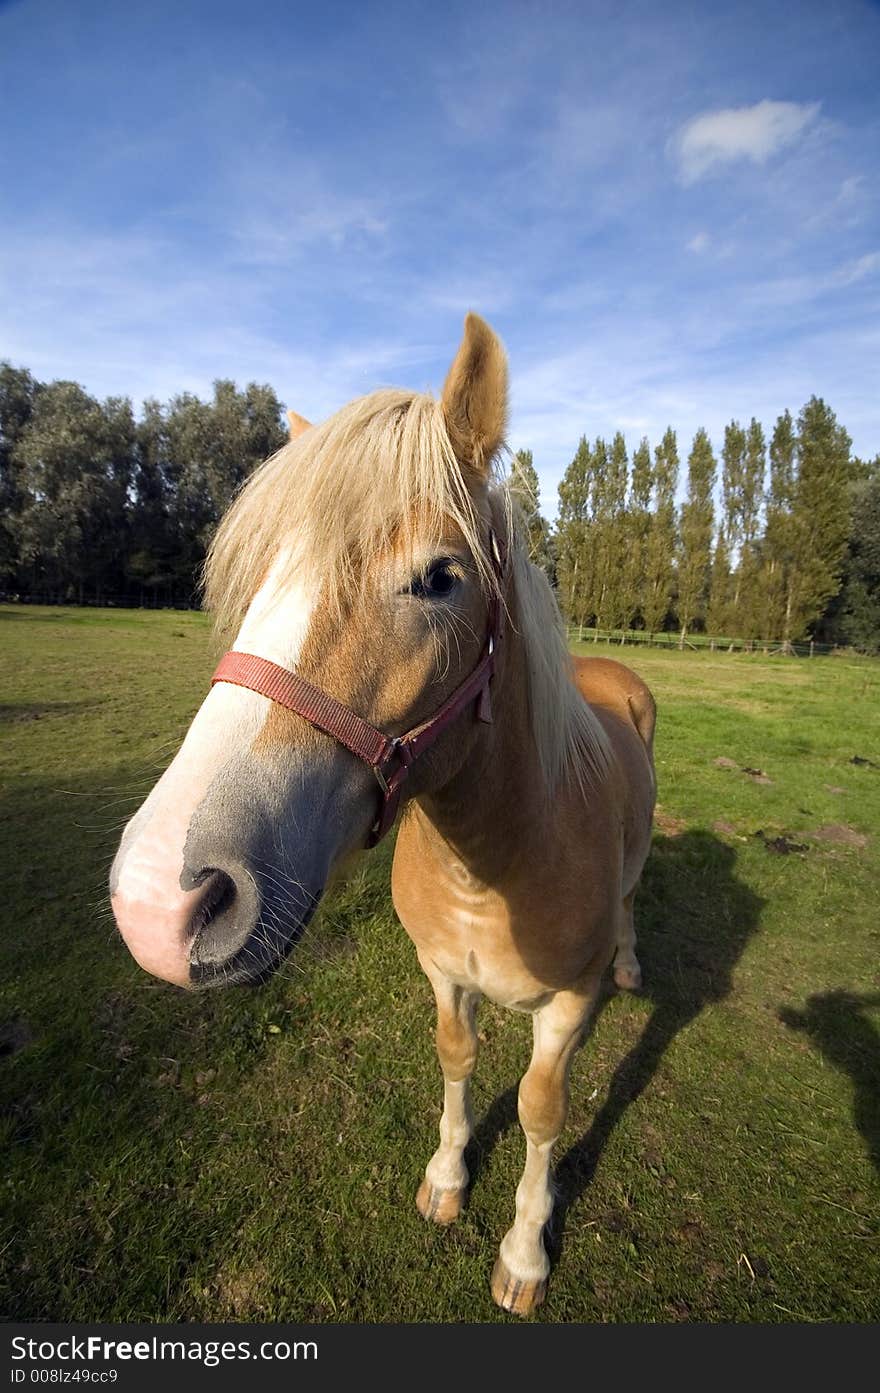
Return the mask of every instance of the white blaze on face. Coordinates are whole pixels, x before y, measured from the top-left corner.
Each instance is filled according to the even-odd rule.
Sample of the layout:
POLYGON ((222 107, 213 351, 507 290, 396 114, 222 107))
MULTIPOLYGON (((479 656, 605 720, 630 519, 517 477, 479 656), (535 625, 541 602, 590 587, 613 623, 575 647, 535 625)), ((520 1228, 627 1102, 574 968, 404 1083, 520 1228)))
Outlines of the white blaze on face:
MULTIPOLYGON (((186 840, 192 817, 219 772, 230 759, 252 747, 271 711, 271 701, 257 692, 223 682, 211 688, 193 721, 177 755, 126 828, 111 874, 112 901, 119 928, 134 957, 147 971, 185 986, 189 980, 189 929, 204 890, 182 891, 180 884, 186 840)), ((297 581, 280 587, 288 556, 279 556, 250 606, 233 648, 294 669, 307 636, 315 598, 297 581)))
POLYGON ((290 553, 286 548, 277 559, 250 605, 233 646, 235 650, 267 659, 287 669, 295 669, 308 634, 316 599, 307 583, 295 576, 284 585, 284 576, 289 567, 290 553))

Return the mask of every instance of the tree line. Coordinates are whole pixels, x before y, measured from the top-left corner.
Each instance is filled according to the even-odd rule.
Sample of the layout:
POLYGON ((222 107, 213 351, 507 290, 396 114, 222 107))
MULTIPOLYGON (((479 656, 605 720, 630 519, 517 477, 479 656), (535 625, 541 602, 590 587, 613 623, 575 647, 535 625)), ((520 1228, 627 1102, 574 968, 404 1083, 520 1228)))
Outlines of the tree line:
POLYGON ((38 382, 27 370, 0 363, 0 587, 6 594, 77 603, 127 599, 139 602, 196 604, 200 569, 212 533, 235 491, 255 466, 284 443, 280 404, 272 387, 251 383, 241 392, 232 381, 217 380, 209 403, 186 391, 164 404, 148 399, 137 421, 128 398, 111 397, 99 402, 73 381, 38 382))
MULTIPOLYGON (((697 430, 683 471, 676 432, 670 426, 653 450, 644 438, 630 456, 624 437, 581 439, 559 487, 557 523, 553 529, 541 513, 538 478, 531 451, 521 450, 513 458, 512 475, 525 508, 533 557, 548 573, 568 622, 624 637, 633 628, 655 633, 675 628, 683 643, 696 630, 734 639, 794 641, 807 634, 880 652, 880 457, 869 463, 852 457, 850 438, 824 400, 812 397, 795 421, 788 411, 779 417, 768 442, 758 420, 727 425, 719 459, 705 429, 697 430)), ((281 404, 271 386, 218 380, 208 403, 185 391, 165 403, 148 399, 138 420, 127 397, 98 400, 73 381, 39 382, 27 369, 0 363, 0 592, 56 602, 197 603, 200 567, 215 526, 243 479, 286 440, 281 404)))
POLYGON ((676 503, 682 469, 676 432, 669 426, 653 451, 644 437, 630 457, 621 432, 611 442, 582 438, 560 484, 557 526, 553 531, 542 516, 532 452, 520 450, 513 459, 513 476, 526 508, 533 558, 549 572, 568 622, 620 637, 637 628, 651 635, 674 628, 682 644, 697 631, 731 639, 791 643, 808 635, 880 652, 880 455, 869 463, 852 456, 849 436, 824 400, 812 396, 795 421, 787 410, 778 418, 768 444, 761 422, 728 423, 719 460, 705 429, 696 431, 686 463, 683 501, 676 503))

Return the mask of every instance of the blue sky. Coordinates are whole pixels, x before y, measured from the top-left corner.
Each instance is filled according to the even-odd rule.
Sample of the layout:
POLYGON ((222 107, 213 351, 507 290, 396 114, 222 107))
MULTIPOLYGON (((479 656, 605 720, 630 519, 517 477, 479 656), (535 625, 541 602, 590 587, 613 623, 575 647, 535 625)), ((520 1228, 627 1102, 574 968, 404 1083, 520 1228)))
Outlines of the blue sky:
POLYGON ((855 0, 742 3, 390 3, 164 2, 125 6, 91 0, 0 0, 0 180, 0 354, 46 378, 74 377, 96 393, 163 398, 185 388, 207 395, 214 377, 272 382, 287 405, 318 420, 355 395, 389 383, 439 390, 469 307, 484 314, 504 338, 511 360, 511 446, 533 448, 547 514, 556 512, 556 486, 581 434, 625 432, 630 446, 675 425, 685 450, 701 423, 719 443, 726 420, 757 415, 769 430, 782 408, 796 412, 813 392, 828 399, 864 456, 880 451, 880 7, 855 0))

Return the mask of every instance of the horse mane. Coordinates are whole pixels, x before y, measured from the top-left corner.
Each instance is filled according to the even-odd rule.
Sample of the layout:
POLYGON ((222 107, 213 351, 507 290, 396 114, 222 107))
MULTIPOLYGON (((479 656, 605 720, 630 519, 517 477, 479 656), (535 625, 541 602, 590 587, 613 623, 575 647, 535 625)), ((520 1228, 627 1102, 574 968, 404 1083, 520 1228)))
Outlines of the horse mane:
POLYGON ((565 779, 574 780, 584 794, 606 777, 610 762, 610 745, 603 726, 575 684, 565 628, 557 600, 544 571, 530 561, 528 553, 528 533, 513 487, 508 483, 503 486, 503 500, 508 519, 516 628, 524 649, 528 679, 528 700, 532 731, 548 794, 551 798, 565 779))
MULTIPOLYGON (((250 476, 223 517, 209 550, 203 573, 205 606, 214 613, 216 631, 225 637, 237 632, 246 611, 270 567, 282 558, 279 585, 303 576, 339 614, 365 584, 369 559, 394 545, 406 555, 439 541, 450 520, 459 528, 487 592, 497 583, 481 520, 464 471, 452 448, 440 403, 429 395, 387 388, 352 401, 327 420, 289 441, 250 476)), ((602 726, 575 686, 560 613, 546 576, 528 560, 527 538, 518 503, 509 482, 493 476, 488 493, 493 512, 501 512, 512 564, 516 626, 525 650, 532 729, 549 796, 567 775, 585 785, 603 776, 610 755, 602 726)))
POLYGON ((203 575, 206 607, 214 612, 217 630, 224 634, 236 631, 252 598, 272 564, 286 552, 288 573, 280 572, 281 584, 297 571, 338 611, 356 596, 366 579, 366 561, 393 545, 409 556, 416 544, 440 540, 444 519, 457 523, 485 582, 491 579, 491 565, 480 536, 480 521, 461 467, 452 450, 439 402, 427 395, 387 388, 351 402, 320 425, 313 426, 286 444, 250 476, 222 520, 209 551, 203 575))

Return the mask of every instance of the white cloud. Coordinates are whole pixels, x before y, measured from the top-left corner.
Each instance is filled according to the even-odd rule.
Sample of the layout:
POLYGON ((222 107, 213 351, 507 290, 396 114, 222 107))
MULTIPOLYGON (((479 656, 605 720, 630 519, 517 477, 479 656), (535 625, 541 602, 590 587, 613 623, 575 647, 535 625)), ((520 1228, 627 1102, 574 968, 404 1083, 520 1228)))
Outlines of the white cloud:
POLYGON ((839 269, 836 278, 836 284, 843 286, 852 285, 880 268, 880 252, 874 251, 848 263, 839 269))
POLYGON ((765 99, 749 107, 731 108, 702 113, 685 124, 674 140, 673 147, 682 181, 691 184, 719 166, 745 158, 762 165, 772 156, 794 142, 816 118, 821 103, 792 103, 765 99))
POLYGON ((701 254, 709 248, 710 240, 709 235, 704 231, 699 231, 687 244, 687 249, 697 254, 701 254))

